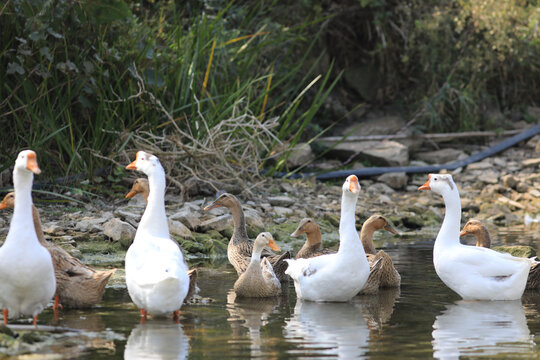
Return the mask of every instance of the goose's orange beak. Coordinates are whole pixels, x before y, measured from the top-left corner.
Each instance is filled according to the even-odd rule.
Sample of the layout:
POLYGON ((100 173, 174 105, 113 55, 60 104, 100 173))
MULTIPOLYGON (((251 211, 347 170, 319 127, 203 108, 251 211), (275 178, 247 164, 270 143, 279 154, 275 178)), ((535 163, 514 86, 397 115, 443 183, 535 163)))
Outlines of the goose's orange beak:
POLYGON ((431 190, 430 185, 430 181, 431 175, 428 175, 428 181, 424 184, 417 189, 419 190, 431 190))
POLYGON ((137 160, 134 161, 128 165, 127 164, 126 169, 131 170, 135 170, 137 169, 136 164, 137 160))
POLYGON ((351 175, 349 189, 351 192, 355 194, 359 192, 360 189, 357 176, 351 175))
POLYGON ((280 249, 273 239, 269 239, 268 244, 267 242, 267 246, 271 248, 272 250, 276 251, 280 251, 280 249))
POLYGON ((34 152, 29 152, 27 156, 27 163, 26 167, 27 169, 35 174, 40 174, 41 172, 40 168, 38 167, 36 155, 34 152))

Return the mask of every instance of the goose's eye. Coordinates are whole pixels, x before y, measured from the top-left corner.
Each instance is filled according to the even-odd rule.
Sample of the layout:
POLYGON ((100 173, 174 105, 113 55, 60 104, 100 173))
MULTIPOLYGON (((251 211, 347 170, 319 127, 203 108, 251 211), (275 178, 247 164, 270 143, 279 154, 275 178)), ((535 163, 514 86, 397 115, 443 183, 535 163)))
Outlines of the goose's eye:
POLYGON ((437 181, 439 179, 436 177, 432 180, 437 181))

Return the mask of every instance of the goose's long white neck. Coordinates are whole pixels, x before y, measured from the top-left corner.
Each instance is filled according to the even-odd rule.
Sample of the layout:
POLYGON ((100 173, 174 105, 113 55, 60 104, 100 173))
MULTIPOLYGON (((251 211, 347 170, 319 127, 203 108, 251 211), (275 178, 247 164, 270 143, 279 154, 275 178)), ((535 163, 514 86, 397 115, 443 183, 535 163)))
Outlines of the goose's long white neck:
MULTIPOLYGON (((17 233, 27 233, 35 235, 33 236, 22 236, 16 239, 19 244, 22 244, 23 242, 38 243, 37 235, 35 233, 32 214, 32 195, 31 195, 33 180, 33 173, 23 170, 15 168, 13 174, 15 197, 15 202, 14 211, 9 231, 17 231, 17 233)), ((10 237, 8 235, 6 241, 8 241, 10 237)))
POLYGON ((459 245, 460 243, 459 239, 461 215, 461 205, 459 193, 457 188, 454 184, 454 189, 446 191, 442 194, 445 205, 445 214, 443 222, 435 242, 435 249, 451 246, 459 245))
MULTIPOLYGON (((357 196, 353 194, 345 193, 342 196, 339 231, 340 237, 340 243, 338 253, 342 254, 353 253, 360 251, 364 257, 366 255, 362 245, 355 226, 355 211, 357 200, 357 196)), ((355 256, 359 256, 357 253, 355 256)))
POLYGON ((165 173, 161 165, 157 165, 152 173, 148 174, 149 186, 150 191, 146 208, 138 228, 138 232, 141 231, 148 233, 154 236, 169 238, 169 232, 168 223, 166 215, 164 199, 166 182, 165 181, 165 173))

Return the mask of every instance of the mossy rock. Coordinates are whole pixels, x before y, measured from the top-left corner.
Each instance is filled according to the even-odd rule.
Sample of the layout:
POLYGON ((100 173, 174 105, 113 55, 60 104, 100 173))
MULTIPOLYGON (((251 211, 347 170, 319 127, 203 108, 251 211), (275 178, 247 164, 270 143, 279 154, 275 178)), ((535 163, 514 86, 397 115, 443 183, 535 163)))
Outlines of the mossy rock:
POLYGON ((340 220, 339 216, 333 214, 328 212, 327 212, 323 214, 323 220, 327 221, 328 222, 332 225, 336 227, 339 227, 340 220))
POLYGON ((16 338, 7 334, 3 333, 0 333, 0 348, 8 348, 14 345, 16 341, 16 338))
POLYGON ((246 228, 248 236, 251 239, 255 239, 260 233, 264 231, 264 230, 265 229, 254 226, 249 226, 249 224, 246 228))
POLYGON ((124 251, 123 245, 119 242, 105 240, 103 241, 91 241, 85 242, 79 245, 78 248, 82 254, 107 254, 120 252, 124 251))
POLYGON ((225 229, 221 231, 220 230, 220 234, 224 237, 228 239, 231 239, 234 231, 235 230, 231 227, 225 229))
POLYGON ((25 343, 30 344, 34 344, 34 343, 43 341, 43 340, 38 333, 34 332, 26 332, 21 335, 20 340, 25 343))
POLYGON ((197 254, 209 256, 223 256, 227 254, 227 246, 228 240, 223 237, 220 233, 214 230, 212 230, 207 233, 192 233, 194 240, 188 239, 183 239, 180 241, 180 245, 185 252, 191 254, 197 254))
POLYGON ((4 334, 14 338, 16 337, 16 333, 7 326, 5 324, 1 324, 0 327, 0 334, 4 334))
POLYGON ((499 246, 493 247, 493 250, 495 250, 499 252, 505 252, 517 257, 524 257, 529 258, 537 255, 535 249, 530 246, 520 245, 514 245, 512 246, 499 246))

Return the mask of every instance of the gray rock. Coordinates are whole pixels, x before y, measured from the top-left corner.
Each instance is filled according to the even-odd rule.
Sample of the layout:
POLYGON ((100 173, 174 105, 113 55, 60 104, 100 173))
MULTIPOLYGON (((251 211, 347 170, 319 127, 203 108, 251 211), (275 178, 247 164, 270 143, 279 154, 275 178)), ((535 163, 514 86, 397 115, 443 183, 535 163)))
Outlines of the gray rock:
POLYGON ((170 220, 170 218, 168 222, 169 226, 169 230, 172 235, 176 235, 185 238, 190 238, 192 237, 192 233, 188 227, 181 222, 180 221, 170 220))
POLYGON ((431 164, 443 164, 467 157, 467 154, 461 150, 450 148, 445 148, 447 149, 442 149, 434 151, 428 151, 415 154, 415 157, 420 160, 424 161, 431 164))
POLYGON ((244 209, 245 220, 247 225, 261 229, 265 228, 264 227, 264 223, 263 220, 256 210, 251 209, 247 208, 248 209, 244 209))
POLYGON ((120 241, 122 244, 131 243, 135 236, 136 230, 133 226, 117 218, 113 218, 105 223, 103 226, 103 233, 110 238, 116 241, 120 241))
POLYGON ((60 226, 58 223, 54 222, 50 223, 49 223, 45 226, 43 226, 43 232, 47 234, 53 235, 57 235, 57 236, 61 235, 65 235, 64 227, 60 226))
MULTIPOLYGON (((169 217, 172 220, 177 220, 181 222, 186 225, 189 229, 194 230, 201 224, 200 215, 198 211, 194 211, 186 207, 184 207, 178 212, 169 217)), ((200 206, 197 208, 200 209, 200 206)))
POLYGON ((540 165, 540 158, 530 158, 532 159, 527 159, 522 161, 522 166, 527 167, 535 167, 539 165, 540 165))
POLYGON ((467 170, 483 170, 492 168, 493 165, 489 159, 485 159, 485 160, 467 165, 467 170))
POLYGON ((380 115, 373 113, 369 113, 366 120, 352 125, 346 128, 343 132, 343 134, 349 134, 352 136, 383 135, 395 134, 406 125, 406 121, 402 117, 393 115, 380 115))
POLYGON ((387 185, 383 183, 376 183, 367 188, 368 195, 369 194, 384 194, 388 195, 393 193, 395 192, 392 188, 387 185))
POLYGON ((275 206, 273 209, 273 212, 279 217, 285 217, 289 215, 293 214, 294 211, 292 209, 279 206, 275 206))
POLYGON ((103 230, 103 226, 102 224, 108 219, 104 218, 100 218, 84 217, 76 221, 75 228, 75 230, 82 232, 91 232, 93 233, 98 232, 102 232, 103 230))
POLYGON ((478 180, 485 183, 490 184, 497 184, 499 181, 499 174, 497 171, 491 170, 486 170, 488 171, 484 171, 478 176, 478 180))
POLYGON ((511 188, 515 188, 518 183, 518 181, 515 177, 515 176, 511 174, 507 174, 502 177, 503 184, 508 187, 511 188))
POLYGON ((381 182, 386 184, 392 188, 396 190, 402 189, 407 185, 408 179, 406 173, 399 173, 395 172, 393 173, 386 173, 378 177, 377 180, 381 182))
POLYGON ((275 197, 269 197, 268 200, 272 206, 290 206, 294 204, 295 202, 296 201, 287 196, 277 196, 275 197))
POLYGON ((309 144, 305 143, 300 143, 295 146, 290 150, 290 154, 287 160, 287 165, 292 168, 295 168, 306 164, 314 160, 315 156, 309 144))
MULTIPOLYGON (((342 159, 346 160, 354 155, 358 156, 356 160, 365 160, 377 166, 403 166, 408 163, 409 157, 408 148, 404 145, 394 141, 366 141, 350 142, 344 141, 335 146, 329 153, 342 159)), ((331 146, 334 144, 328 144, 331 146)))
POLYGON ((516 191, 520 193, 524 193, 528 192, 529 188, 529 187, 526 183, 522 182, 519 182, 516 186, 516 191))
POLYGON ((225 214, 205 221, 200 224, 198 228, 199 229, 204 232, 211 230, 222 231, 233 226, 232 217, 230 214, 225 214))
POLYGON ((136 222, 140 221, 141 218, 144 212, 144 208, 143 210, 142 208, 140 212, 135 211, 134 213, 130 211, 125 208, 120 208, 116 210, 115 210, 113 214, 115 218, 120 218, 121 220, 130 222, 132 221, 136 222))

